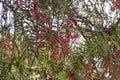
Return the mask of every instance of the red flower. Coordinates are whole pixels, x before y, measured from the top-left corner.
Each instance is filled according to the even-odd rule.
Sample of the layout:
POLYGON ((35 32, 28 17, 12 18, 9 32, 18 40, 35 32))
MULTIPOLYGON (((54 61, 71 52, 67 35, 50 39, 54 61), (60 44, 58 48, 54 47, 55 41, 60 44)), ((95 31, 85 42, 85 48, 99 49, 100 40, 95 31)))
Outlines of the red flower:
POLYGON ((72 40, 76 40, 78 37, 79 36, 77 32, 76 34, 72 35, 73 34, 68 34, 68 35, 72 40))
POLYGON ((52 54, 55 55, 59 52, 58 49, 56 49, 52 51, 52 54))
POLYGON ((116 0, 119 2, 120 2, 120 0, 116 0))
POLYGON ((117 50, 116 55, 120 55, 120 51, 118 51, 117 50))
POLYGON ((71 19, 70 21, 73 25, 77 26, 77 21, 75 19, 71 19))
POLYGON ((14 38, 12 38, 11 41, 13 45, 16 45, 16 42, 14 38))
POLYGON ((68 74, 69 80, 72 80, 73 76, 73 72, 70 70, 69 69, 68 74))
POLYGON ((71 53, 66 53, 67 58, 68 57, 71 57, 72 56, 71 53))
POLYGON ((120 10, 120 6, 118 2, 115 2, 114 4, 115 6, 114 7, 120 10))
POLYGON ((23 0, 19 0, 18 3, 19 6, 23 5, 24 1, 23 0))
POLYGON ((1 42, 2 47, 5 48, 6 47, 6 43, 5 42, 1 42))
POLYGON ((6 32, 9 37, 10 35, 10 29, 8 28, 6 32))
POLYGON ((115 10, 115 8, 113 7, 111 7, 111 11, 114 12, 115 10))
POLYGON ((92 71, 96 70, 96 64, 97 63, 93 62, 91 68, 92 71))
POLYGON ((39 1, 37 4, 37 7, 41 7, 41 3, 39 1))
POLYGON ((39 17, 37 15, 33 15, 31 16, 33 20, 39 20, 39 17))
POLYGON ((36 8, 33 8, 32 11, 33 14, 36 14, 37 10, 36 8))
POLYGON ((33 0, 33 2, 36 2, 36 0, 33 0))
POLYGON ((75 16, 79 19, 81 19, 81 16, 77 15, 79 16, 75 16))

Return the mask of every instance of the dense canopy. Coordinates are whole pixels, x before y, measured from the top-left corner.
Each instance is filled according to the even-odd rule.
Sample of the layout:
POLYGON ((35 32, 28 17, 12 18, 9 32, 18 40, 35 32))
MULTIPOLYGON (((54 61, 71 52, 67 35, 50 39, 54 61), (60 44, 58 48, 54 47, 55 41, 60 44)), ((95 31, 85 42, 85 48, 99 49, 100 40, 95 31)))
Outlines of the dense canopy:
POLYGON ((3 80, 119 80, 120 70, 120 0, 0 0, 0 59, 0 79, 3 80))

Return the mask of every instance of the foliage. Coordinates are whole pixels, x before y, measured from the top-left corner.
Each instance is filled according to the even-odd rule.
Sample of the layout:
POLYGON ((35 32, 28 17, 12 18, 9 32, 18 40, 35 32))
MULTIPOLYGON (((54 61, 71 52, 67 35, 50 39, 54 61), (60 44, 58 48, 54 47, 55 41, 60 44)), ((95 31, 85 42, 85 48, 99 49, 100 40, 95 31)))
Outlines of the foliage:
POLYGON ((0 18, 1 16, 0 37, 0 58, 1 56, 0 63, 0 79, 3 80, 119 80, 120 68, 119 57, 120 59, 120 3, 119 5, 120 0, 62 0, 6 0, 0 1, 1 5, 1 13, 0 18))

